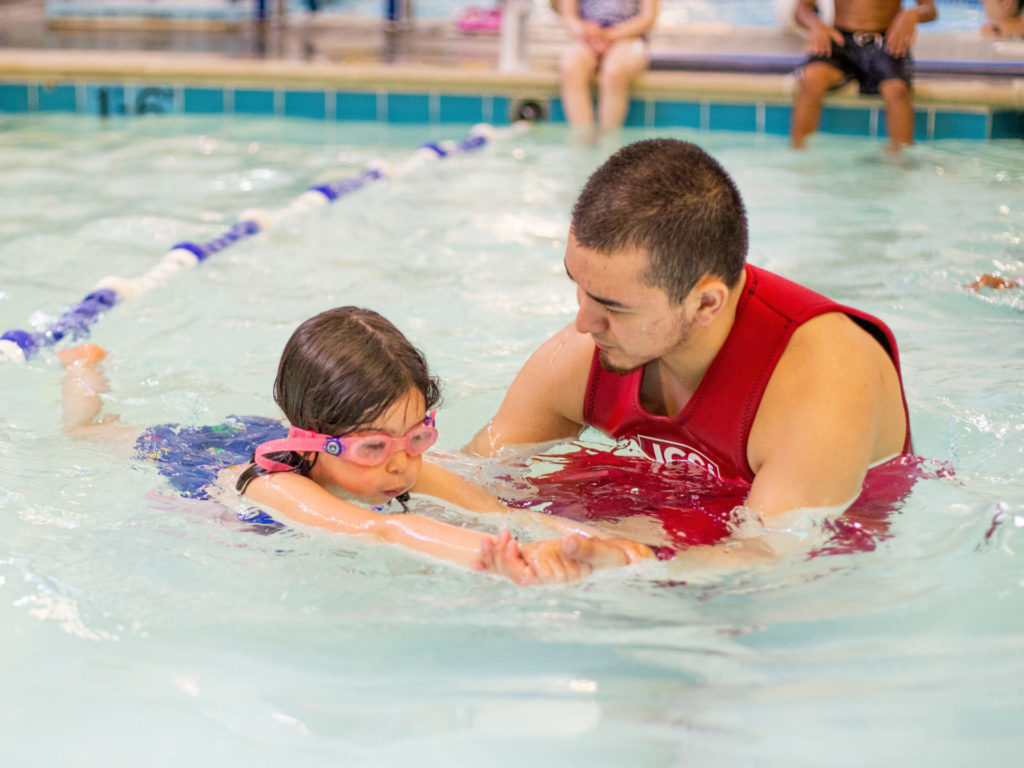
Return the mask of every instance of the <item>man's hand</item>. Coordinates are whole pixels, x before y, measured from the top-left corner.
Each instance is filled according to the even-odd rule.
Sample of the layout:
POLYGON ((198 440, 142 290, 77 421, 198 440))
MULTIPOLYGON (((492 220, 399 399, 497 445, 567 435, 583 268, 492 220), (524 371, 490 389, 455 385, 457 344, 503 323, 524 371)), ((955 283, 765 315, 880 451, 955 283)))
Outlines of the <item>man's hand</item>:
POLYGON ((561 539, 561 549, 564 554, 578 562, 594 568, 620 567, 654 557, 654 553, 648 546, 631 540, 618 538, 593 538, 570 534, 561 539))
POLYGON ((520 543, 512 537, 508 530, 502 530, 495 541, 488 539, 481 543, 479 558, 473 568, 504 576, 522 586, 536 584, 577 582, 591 573, 593 569, 590 564, 578 561, 562 552, 560 539, 520 543))
POLYGON ((831 55, 833 42, 841 47, 844 41, 842 34, 834 28, 823 24, 815 26, 809 30, 805 45, 805 49, 806 53, 812 56, 827 56, 831 55))
POLYGON ((916 8, 907 8, 900 11, 893 20, 888 29, 885 36, 885 48, 892 55, 899 58, 904 57, 910 52, 915 38, 918 19, 918 12, 916 8))

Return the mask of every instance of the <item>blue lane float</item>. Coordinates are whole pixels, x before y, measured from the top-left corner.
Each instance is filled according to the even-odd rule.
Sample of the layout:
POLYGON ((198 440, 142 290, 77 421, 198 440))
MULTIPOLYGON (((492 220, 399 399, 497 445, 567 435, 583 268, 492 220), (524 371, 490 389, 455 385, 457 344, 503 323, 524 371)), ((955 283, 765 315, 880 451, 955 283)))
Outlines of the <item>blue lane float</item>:
POLYGON ((236 243, 273 228, 285 219, 337 201, 370 184, 406 174, 431 161, 478 150, 493 140, 522 132, 530 126, 521 121, 501 130, 487 124, 475 125, 461 141, 428 142, 422 145, 403 163, 392 165, 379 162, 368 165, 358 176, 312 186, 280 211, 256 209, 245 211, 225 233, 205 243, 183 241, 174 245, 159 262, 143 275, 133 278, 110 276, 102 278, 91 292, 78 303, 69 307, 52 325, 40 331, 10 330, 0 336, 0 355, 14 362, 24 362, 46 347, 54 345, 65 339, 76 340, 88 335, 92 326, 108 311, 122 301, 149 291, 182 269, 194 266, 236 243))

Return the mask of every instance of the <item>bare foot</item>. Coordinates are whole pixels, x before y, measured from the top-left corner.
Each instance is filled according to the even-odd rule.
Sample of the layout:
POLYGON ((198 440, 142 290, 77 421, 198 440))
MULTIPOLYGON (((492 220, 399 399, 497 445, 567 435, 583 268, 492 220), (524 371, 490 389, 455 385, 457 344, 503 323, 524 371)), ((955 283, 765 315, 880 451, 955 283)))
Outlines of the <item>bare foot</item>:
POLYGON ((61 364, 67 367, 74 365, 93 367, 105 358, 108 354, 106 350, 95 344, 88 343, 75 347, 61 350, 57 353, 57 357, 61 364))
POLYGON ((967 286, 973 290, 978 291, 983 288, 991 288, 997 290, 1004 290, 1024 286, 1024 277, 1008 279, 989 274, 983 274, 975 281, 967 286))

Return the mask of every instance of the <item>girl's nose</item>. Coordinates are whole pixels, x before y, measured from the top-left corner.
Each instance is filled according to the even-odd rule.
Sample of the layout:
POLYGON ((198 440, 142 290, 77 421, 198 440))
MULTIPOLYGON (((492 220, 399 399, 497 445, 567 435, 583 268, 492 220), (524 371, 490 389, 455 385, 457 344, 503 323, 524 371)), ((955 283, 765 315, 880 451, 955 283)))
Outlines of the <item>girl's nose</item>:
POLYGON ((404 449, 400 449, 393 452, 388 458, 386 465, 386 469, 390 472, 398 474, 404 472, 408 466, 409 460, 408 455, 404 449))

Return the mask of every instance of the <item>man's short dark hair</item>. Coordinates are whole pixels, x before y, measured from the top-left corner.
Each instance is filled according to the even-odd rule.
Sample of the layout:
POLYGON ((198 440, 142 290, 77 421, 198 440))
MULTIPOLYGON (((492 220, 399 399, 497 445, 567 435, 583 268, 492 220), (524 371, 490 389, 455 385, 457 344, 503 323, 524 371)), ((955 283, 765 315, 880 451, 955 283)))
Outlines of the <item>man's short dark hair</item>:
POLYGON ((572 216, 572 234, 580 245, 604 254, 640 249, 648 253, 650 264, 644 278, 650 285, 664 289, 672 303, 681 303, 704 275, 719 277, 729 286, 736 286, 742 275, 748 247, 747 219, 742 199, 731 177, 716 160, 694 144, 674 139, 651 139, 630 144, 619 150, 591 175, 577 199, 572 216))

